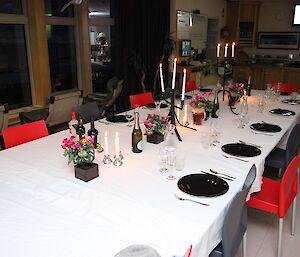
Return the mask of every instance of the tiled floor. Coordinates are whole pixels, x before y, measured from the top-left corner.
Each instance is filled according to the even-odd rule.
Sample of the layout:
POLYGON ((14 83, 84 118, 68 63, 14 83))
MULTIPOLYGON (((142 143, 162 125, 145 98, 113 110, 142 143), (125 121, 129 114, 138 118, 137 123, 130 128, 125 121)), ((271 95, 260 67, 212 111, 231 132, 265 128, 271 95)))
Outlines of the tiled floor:
MULTIPOLYGON (((278 217, 274 215, 268 213, 253 209, 249 209, 248 214, 247 242, 247 257, 276 257, 277 253, 278 217)), ((296 232, 295 236, 291 236, 290 231, 291 211, 291 207, 284 221, 283 235, 282 248, 282 257, 300 257, 300 205, 299 201, 300 197, 298 196, 297 208, 296 217, 296 232)), ((241 257, 241 249, 236 257, 241 257)))

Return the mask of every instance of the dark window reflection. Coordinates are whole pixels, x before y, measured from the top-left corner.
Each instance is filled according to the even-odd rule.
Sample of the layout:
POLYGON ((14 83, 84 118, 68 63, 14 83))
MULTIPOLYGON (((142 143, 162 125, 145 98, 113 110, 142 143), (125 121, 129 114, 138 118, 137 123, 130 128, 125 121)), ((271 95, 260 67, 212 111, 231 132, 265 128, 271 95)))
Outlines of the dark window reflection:
POLYGON ((31 97, 31 91, 28 70, 26 46, 24 29, 24 25, 18 25, 2 24, 0 27, 0 96, 0 103, 8 103, 10 109, 31 105, 32 104, 31 97))
POLYGON ((48 16, 67 17, 74 17, 74 6, 73 4, 69 5, 62 11, 61 11, 63 7, 71 1, 72 0, 45 0, 45 15, 48 16))
POLYGON ((22 8, 21 0, 0 0, 0 13, 13 14, 21 14, 23 13, 22 8))
POLYGON ((103 17, 110 17, 110 0, 101 0, 103 1, 95 0, 89 0, 89 18, 91 19, 95 19, 103 17))
POLYGON ((58 91, 78 87, 77 75, 76 54, 75 40, 74 29, 72 26, 53 25, 47 25, 46 27, 48 35, 48 46, 49 52, 50 70, 52 91, 58 91))

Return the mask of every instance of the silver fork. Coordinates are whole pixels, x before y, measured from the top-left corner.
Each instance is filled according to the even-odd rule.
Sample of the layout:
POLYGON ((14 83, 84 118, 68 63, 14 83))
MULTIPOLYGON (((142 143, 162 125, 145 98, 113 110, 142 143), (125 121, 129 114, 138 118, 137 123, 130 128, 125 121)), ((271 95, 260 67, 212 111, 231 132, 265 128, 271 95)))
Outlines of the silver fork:
POLYGON ((211 173, 218 175, 218 174, 221 175, 226 176, 231 179, 236 179, 236 177, 231 176, 225 173, 220 172, 210 169, 209 169, 211 173))
POLYGON ((241 159, 237 157, 232 156, 228 157, 230 156, 223 155, 224 157, 230 159, 234 159, 245 162, 250 162, 247 160, 241 159))
POLYGON ((204 203, 190 199, 180 197, 176 194, 174 194, 175 198, 182 201, 189 201, 205 206, 209 206, 209 204, 205 203, 204 203))

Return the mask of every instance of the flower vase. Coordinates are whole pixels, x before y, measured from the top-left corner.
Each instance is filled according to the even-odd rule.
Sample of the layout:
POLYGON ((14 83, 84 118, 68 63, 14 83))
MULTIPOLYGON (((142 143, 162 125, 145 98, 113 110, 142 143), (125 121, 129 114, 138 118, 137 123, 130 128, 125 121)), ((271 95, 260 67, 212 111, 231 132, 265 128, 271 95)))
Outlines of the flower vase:
POLYGON ((80 163, 75 166, 75 177, 86 182, 87 182, 99 176, 98 168, 98 164, 94 163, 80 163))
POLYGON ((164 136, 163 134, 153 133, 151 134, 147 134, 147 142, 155 144, 158 144, 164 141, 164 136))
POLYGON ((205 120, 206 116, 206 113, 204 108, 194 108, 192 109, 193 119, 193 124, 197 125, 201 125, 202 124, 202 120, 205 120))

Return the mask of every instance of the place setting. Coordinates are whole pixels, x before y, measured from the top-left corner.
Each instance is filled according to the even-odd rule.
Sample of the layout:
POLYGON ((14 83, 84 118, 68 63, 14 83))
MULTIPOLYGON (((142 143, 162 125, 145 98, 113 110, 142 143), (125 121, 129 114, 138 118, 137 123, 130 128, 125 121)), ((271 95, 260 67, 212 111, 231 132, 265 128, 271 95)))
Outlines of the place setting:
POLYGON ((232 143, 226 144, 221 147, 221 149, 225 154, 222 156, 228 159, 233 159, 238 160, 244 162, 248 162, 250 161, 242 158, 244 158, 255 157, 261 154, 261 149, 260 151, 261 146, 250 143, 249 144, 245 142, 240 140, 238 143, 232 143))
POLYGON ((295 112, 287 109, 276 108, 278 109, 272 109, 269 111, 272 115, 273 114, 284 116, 291 116, 295 115, 295 112))
POLYGON ((263 122, 258 123, 254 123, 250 125, 251 133, 256 134, 260 134, 262 135, 273 136, 275 132, 276 133, 280 132, 282 130, 280 126, 262 121, 263 122))

